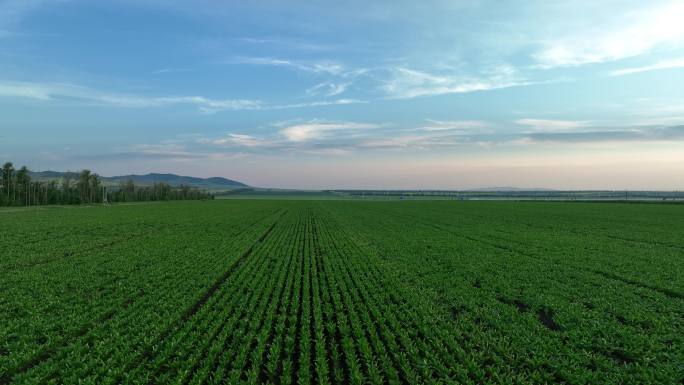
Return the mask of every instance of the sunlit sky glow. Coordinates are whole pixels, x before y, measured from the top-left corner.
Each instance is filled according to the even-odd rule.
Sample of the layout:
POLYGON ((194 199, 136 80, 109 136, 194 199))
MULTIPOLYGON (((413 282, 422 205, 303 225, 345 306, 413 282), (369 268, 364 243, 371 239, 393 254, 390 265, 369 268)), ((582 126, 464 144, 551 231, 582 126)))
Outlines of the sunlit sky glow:
POLYGON ((224 176, 257 186, 293 188, 371 188, 460 189, 494 186, 542 187, 564 189, 684 189, 684 22, 684 1, 356 1, 322 1, 0 0, 0 158, 37 169, 72 170, 88 167, 104 175, 162 172, 199 176, 224 176))

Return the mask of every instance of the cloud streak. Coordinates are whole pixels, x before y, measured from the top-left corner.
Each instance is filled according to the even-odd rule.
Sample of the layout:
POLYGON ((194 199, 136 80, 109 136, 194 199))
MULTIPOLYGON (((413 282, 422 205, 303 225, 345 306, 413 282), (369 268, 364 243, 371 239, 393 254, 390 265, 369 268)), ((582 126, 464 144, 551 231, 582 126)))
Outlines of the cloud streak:
POLYGON ((155 97, 106 93, 75 85, 67 84, 17 83, 0 83, 0 97, 21 98, 33 99, 41 101, 57 100, 62 101, 76 101, 127 108, 142 108, 165 107, 179 105, 192 105, 197 107, 202 111, 208 113, 227 110, 254 110, 264 108, 264 104, 260 101, 241 99, 213 99, 200 96, 177 96, 155 97))
POLYGON ((654 64, 649 65, 645 66, 637 67, 626 68, 610 72, 610 76, 622 76, 639 73, 670 69, 680 68, 684 68, 684 58, 680 58, 678 59, 661 61, 654 64))
POLYGON ((230 133, 223 137, 217 138, 202 138, 196 142, 202 144, 258 152, 263 151, 292 152, 315 155, 333 155, 338 156, 348 154, 352 152, 357 142, 363 138, 370 136, 372 131, 385 127, 381 124, 360 122, 315 120, 300 122, 286 122, 273 124, 279 129, 274 134, 260 136, 243 133, 230 133))
POLYGON ((367 123, 340 122, 311 121, 311 122, 289 126, 281 129, 279 133, 289 141, 294 142, 307 142, 313 140, 321 139, 327 136, 329 133, 337 131, 351 131, 371 129, 380 127, 379 125, 367 123))
POLYGON ((426 119, 428 123, 427 125, 417 128, 416 130, 425 131, 451 131, 468 132, 474 130, 482 130, 487 128, 491 125, 487 122, 478 120, 467 120, 445 121, 426 119))
POLYGON ((454 148, 464 149, 521 146, 539 146, 551 144, 631 143, 642 142, 676 142, 684 140, 684 126, 626 126, 605 127, 591 126, 589 122, 556 120, 523 119, 515 122, 518 126, 533 127, 515 131, 503 130, 505 125, 494 126, 490 123, 481 121, 433 121, 438 130, 425 130, 421 126, 413 128, 402 128, 371 123, 312 121, 282 126, 276 136, 260 137, 243 134, 229 134, 227 137, 205 142, 224 146, 254 150, 281 151, 323 155, 327 153, 341 155, 362 151, 389 150, 416 150, 421 151, 454 148))
POLYGON ((366 102, 354 99, 344 99, 328 100, 289 104, 269 104, 258 100, 240 99, 216 99, 199 96, 146 96, 106 93, 75 85, 66 84, 20 83, 14 82, 0 83, 0 97, 30 99, 40 101, 46 101, 79 102, 123 108, 158 108, 185 105, 196 106, 200 112, 213 113, 224 111, 253 110, 276 110, 364 103, 366 102))
POLYGON ((201 143, 210 143, 221 146, 226 146, 233 145, 241 147, 255 148, 259 148, 272 147, 277 145, 277 143, 273 141, 267 139, 261 138, 255 136, 244 134, 239 134, 231 133, 225 138, 210 140, 202 140, 201 143))
POLYGON ((312 51, 325 51, 330 50, 334 47, 324 44, 318 44, 295 39, 275 38, 266 38, 245 37, 241 38, 237 38, 234 40, 241 42, 254 45, 265 45, 297 50, 312 51))
POLYGON ((530 141, 535 142, 569 143, 586 144, 608 142, 667 142, 680 141, 684 140, 684 126, 656 127, 637 127, 616 128, 611 130, 605 130, 596 129, 579 132, 548 132, 532 133, 526 136, 530 141))
POLYGON ((408 99, 417 97, 450 94, 459 94, 507 88, 528 85, 532 83, 519 78, 509 70, 486 77, 476 78, 465 76, 438 75, 403 67, 390 68, 391 77, 382 87, 388 98, 399 99, 408 99))
POLYGON ((316 85, 307 89, 306 92, 307 95, 312 96, 323 95, 329 97, 336 96, 345 92, 350 85, 350 83, 323 82, 316 85))
POLYGON ((539 119, 527 118, 525 119, 519 119, 515 121, 516 124, 530 127, 533 131, 542 132, 554 132, 570 130, 586 127, 590 124, 590 122, 584 121, 562 120, 539 119))
POLYGON ((313 107, 328 106, 339 105, 362 104, 368 103, 368 101, 361 100, 355 99, 347 99, 343 98, 341 99, 331 100, 315 101, 299 103, 288 104, 278 105, 273 105, 265 107, 264 109, 278 110, 283 109, 306 108, 313 107))
POLYGON ((254 65, 271 66, 284 67, 315 74, 324 74, 337 75, 341 74, 345 71, 345 67, 338 63, 330 61, 320 61, 312 62, 296 61, 292 60, 267 57, 239 57, 225 61, 226 64, 243 64, 254 65))

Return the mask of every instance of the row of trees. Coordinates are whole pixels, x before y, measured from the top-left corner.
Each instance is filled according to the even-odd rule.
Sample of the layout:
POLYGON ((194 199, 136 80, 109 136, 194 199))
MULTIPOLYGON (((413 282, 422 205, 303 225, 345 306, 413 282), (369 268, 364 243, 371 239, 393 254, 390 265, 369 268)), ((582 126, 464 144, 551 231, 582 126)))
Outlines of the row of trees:
POLYGON ((190 200, 213 199, 213 195, 205 191, 182 184, 177 188, 165 183, 155 183, 150 186, 136 186, 132 180, 121 182, 117 189, 113 190, 107 194, 109 202, 155 201, 176 200, 190 200))
POLYGON ((118 186, 104 186, 99 176, 89 170, 84 170, 77 174, 66 173, 61 180, 38 181, 32 180, 29 170, 25 166, 16 170, 12 162, 6 162, 0 170, 0 206, 22 206, 60 204, 81 204, 111 202, 120 202, 213 199, 213 195, 207 192, 184 185, 177 187, 164 183, 156 183, 150 186, 136 186, 132 180, 124 181, 118 186))

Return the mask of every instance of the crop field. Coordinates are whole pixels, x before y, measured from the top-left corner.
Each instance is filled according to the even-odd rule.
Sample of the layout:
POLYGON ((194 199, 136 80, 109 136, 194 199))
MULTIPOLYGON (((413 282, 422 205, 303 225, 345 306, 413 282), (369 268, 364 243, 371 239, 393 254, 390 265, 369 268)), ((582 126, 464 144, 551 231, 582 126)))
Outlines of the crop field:
POLYGON ((423 384, 676 384, 684 382, 684 205, 666 204, 415 201, 372 201, 222 200, 63 208, 29 209, 0 211, 0 384, 423 384))

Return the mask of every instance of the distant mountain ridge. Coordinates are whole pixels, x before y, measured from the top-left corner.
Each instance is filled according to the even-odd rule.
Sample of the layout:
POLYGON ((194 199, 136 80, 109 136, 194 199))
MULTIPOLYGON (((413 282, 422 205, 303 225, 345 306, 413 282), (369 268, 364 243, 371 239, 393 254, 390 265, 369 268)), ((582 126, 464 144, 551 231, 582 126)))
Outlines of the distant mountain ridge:
MULTIPOLYGON (((131 180, 138 185, 151 185, 155 183, 165 183, 173 186, 186 185, 203 189, 212 190, 227 190, 239 188, 250 187, 241 182, 221 177, 215 177, 203 178, 187 176, 182 176, 175 174, 151 173, 142 175, 134 174, 108 177, 100 176, 101 179, 105 184, 112 185, 131 180)), ((31 179, 44 180, 61 180, 66 178, 77 179, 79 173, 73 172, 40 171, 42 172, 30 172, 31 179)))

